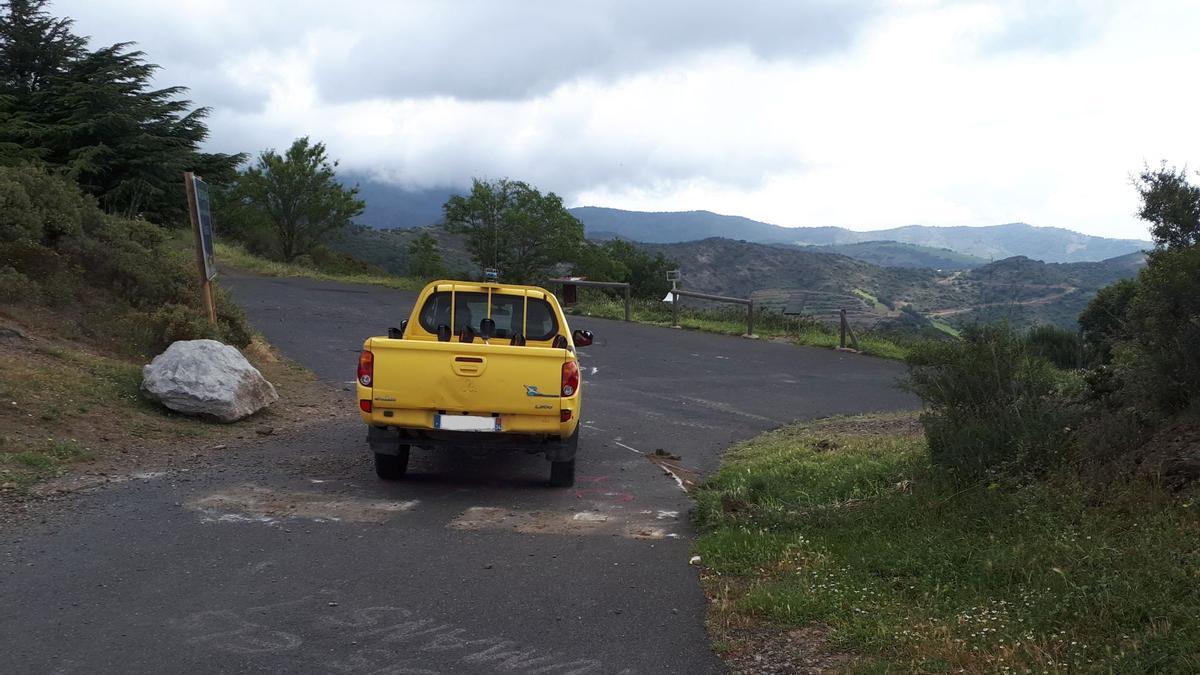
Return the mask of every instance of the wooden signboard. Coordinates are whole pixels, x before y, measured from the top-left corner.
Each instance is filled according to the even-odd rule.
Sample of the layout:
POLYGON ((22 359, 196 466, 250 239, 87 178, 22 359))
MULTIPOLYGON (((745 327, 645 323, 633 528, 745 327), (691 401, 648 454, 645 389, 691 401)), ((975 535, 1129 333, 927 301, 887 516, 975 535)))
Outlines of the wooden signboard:
POLYGON ((214 326, 217 322, 211 281, 217 274, 214 250, 212 221, 208 188, 201 178, 190 172, 184 172, 184 178, 187 195, 189 216, 196 242, 197 261, 203 299, 208 316, 214 326))

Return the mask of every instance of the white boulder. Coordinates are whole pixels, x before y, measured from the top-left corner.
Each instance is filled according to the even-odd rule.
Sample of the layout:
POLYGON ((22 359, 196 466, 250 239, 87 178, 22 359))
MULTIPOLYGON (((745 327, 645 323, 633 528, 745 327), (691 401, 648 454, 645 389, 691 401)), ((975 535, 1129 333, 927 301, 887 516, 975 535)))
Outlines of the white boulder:
POLYGON ((275 389, 245 358, 236 348, 214 340, 203 339, 176 342, 144 367, 142 389, 153 398, 172 410, 191 415, 209 416, 223 422, 235 422, 263 409, 278 399, 275 389))

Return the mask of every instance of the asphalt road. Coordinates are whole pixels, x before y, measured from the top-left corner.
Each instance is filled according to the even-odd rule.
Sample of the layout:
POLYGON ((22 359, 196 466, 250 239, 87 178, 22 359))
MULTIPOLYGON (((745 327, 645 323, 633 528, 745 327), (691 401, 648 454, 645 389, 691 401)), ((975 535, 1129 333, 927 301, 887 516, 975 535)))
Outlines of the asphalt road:
MULTIPOLYGON (((597 343, 582 350, 584 414, 576 488, 547 488, 548 464, 538 456, 506 455, 449 458, 415 450, 408 480, 387 484, 374 478, 361 424, 349 398, 345 417, 274 438, 209 470, 145 477, 78 494, 40 522, 0 530, 0 671, 30 673, 241 672, 420 673, 720 673, 703 631, 704 601, 690 557, 689 499, 673 479, 644 456, 661 448, 691 470, 712 471, 727 445, 795 419, 911 407, 916 402, 893 387, 902 369, 892 362, 816 349, 577 317, 571 326, 594 330, 597 343)), ((225 275, 223 280, 270 342, 332 384, 349 387, 362 339, 405 319, 416 294, 370 287, 225 275)))

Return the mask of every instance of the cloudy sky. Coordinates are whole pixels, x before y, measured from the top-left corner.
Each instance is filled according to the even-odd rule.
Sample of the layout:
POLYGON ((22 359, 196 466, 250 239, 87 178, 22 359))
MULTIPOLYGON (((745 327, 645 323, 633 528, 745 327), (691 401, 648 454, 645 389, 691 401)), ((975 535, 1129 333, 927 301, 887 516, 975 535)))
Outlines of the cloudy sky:
POLYGON ((462 186, 473 176, 519 178, 560 194, 570 204, 649 210, 707 209, 787 225, 837 225, 863 230, 907 224, 982 225, 1014 221, 1066 227, 1096 235, 1146 238, 1129 177, 1146 162, 1200 165, 1200 87, 1194 86, 1200 65, 1200 3, 1189 0, 874 1, 644 0, 349 0, 345 1, 210 0, 185 5, 154 0, 56 0, 53 12, 73 17, 95 44, 133 40, 162 68, 160 82, 190 86, 193 100, 212 107, 210 150, 256 152, 306 134, 324 141, 343 166, 410 187, 462 186))

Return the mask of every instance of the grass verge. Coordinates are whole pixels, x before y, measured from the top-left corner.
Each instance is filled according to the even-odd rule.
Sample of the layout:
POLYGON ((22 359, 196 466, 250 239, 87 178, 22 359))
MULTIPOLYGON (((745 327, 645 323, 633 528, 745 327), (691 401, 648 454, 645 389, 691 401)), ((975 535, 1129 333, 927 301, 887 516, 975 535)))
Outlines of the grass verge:
POLYGON ((237 244, 217 242, 215 246, 215 255, 218 263, 265 276, 280 277, 294 277, 350 283, 374 285, 404 290, 420 290, 426 284, 421 280, 377 273, 354 273, 325 271, 306 265, 274 261, 253 255, 237 244))
POLYGON ((786 427, 734 447, 720 470, 698 493, 697 516, 703 532, 695 548, 702 559, 704 585, 711 599, 709 623, 714 643, 735 668, 778 635, 802 635, 791 647, 793 658, 833 658, 838 668, 852 672, 1200 672, 1200 504, 1137 482, 1096 488, 1068 475, 1025 485, 958 485, 939 479, 928 466, 922 434, 912 415, 836 419, 786 427))
POLYGON ((34 485, 77 469, 95 469, 102 472, 171 461, 173 457, 195 449, 255 435, 255 429, 282 428, 304 424, 318 418, 326 419, 339 408, 332 393, 304 368, 276 357, 270 348, 258 340, 242 351, 276 387, 281 399, 270 408, 240 423, 225 425, 177 414, 141 396, 141 364, 110 356, 98 354, 77 345, 11 335, 0 340, 0 495, 26 495, 34 485))
MULTIPOLYGON (((795 319, 776 312, 759 312, 755 316, 755 335, 784 340, 800 345, 835 349, 839 344, 839 335, 833 328, 815 321, 801 321, 798 326, 795 319)), ((680 313, 679 325, 683 328, 730 335, 744 335, 747 329, 745 309, 720 309, 683 306, 680 313)), ((624 320, 624 301, 599 293, 580 292, 580 302, 571 309, 570 313, 616 320, 624 320)), ((884 358, 902 360, 909 354, 909 348, 888 336, 869 333, 858 336, 860 349, 863 353, 884 358)), ((672 326, 672 314, 669 304, 653 300, 635 299, 631 305, 631 319, 637 322, 663 326, 672 326)))

